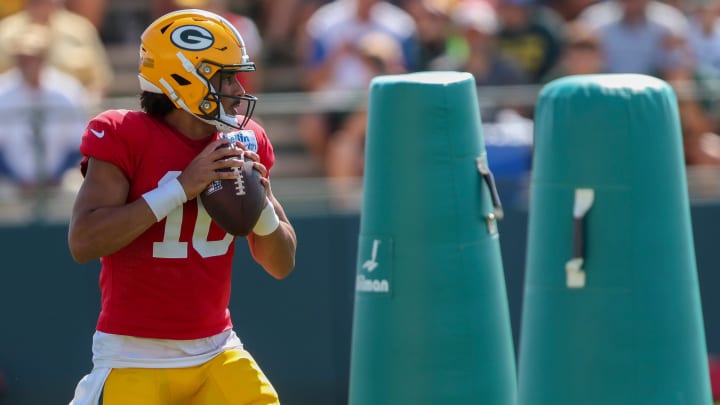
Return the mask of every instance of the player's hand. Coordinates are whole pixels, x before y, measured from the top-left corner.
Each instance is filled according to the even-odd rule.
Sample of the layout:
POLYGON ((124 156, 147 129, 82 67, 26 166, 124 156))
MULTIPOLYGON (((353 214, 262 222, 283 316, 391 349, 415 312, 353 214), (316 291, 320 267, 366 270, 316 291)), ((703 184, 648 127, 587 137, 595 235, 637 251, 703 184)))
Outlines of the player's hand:
POLYGON ((260 162, 260 158, 258 154, 249 150, 240 142, 236 142, 235 145, 238 148, 242 149, 244 152, 244 156, 252 160, 254 169, 258 170, 262 176, 261 181, 266 191, 266 195, 270 195, 270 185, 269 180, 267 177, 267 168, 260 162))
POLYGON ((188 200, 195 198, 214 180, 230 179, 231 180, 236 178, 236 174, 232 171, 219 171, 223 169, 243 166, 243 161, 237 157, 239 154, 237 150, 229 147, 230 142, 226 139, 219 139, 209 143, 188 165, 182 173, 178 176, 178 180, 184 188, 188 200))

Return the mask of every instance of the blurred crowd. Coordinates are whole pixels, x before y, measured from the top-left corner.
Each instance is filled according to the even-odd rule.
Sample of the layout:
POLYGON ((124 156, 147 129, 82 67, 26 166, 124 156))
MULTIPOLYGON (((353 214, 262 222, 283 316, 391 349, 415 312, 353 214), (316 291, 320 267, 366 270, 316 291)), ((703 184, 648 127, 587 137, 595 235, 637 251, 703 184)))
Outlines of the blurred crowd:
POLYGON ((258 72, 241 78, 248 92, 261 93, 272 90, 271 66, 291 66, 297 91, 307 92, 320 108, 297 117, 296 135, 324 174, 330 177, 356 177, 362 175, 366 101, 363 94, 373 76, 427 70, 460 70, 472 73, 478 85, 482 111, 489 151, 495 146, 516 146, 507 166, 508 174, 530 170, 533 104, 502 97, 498 89, 533 89, 563 75, 601 73, 639 73, 661 77, 675 86, 678 96, 687 165, 720 165, 720 106, 716 89, 720 84, 720 0, 478 0, 147 0, 3 0, 0 4, 0 114, 0 174, 28 188, 58 184, 65 170, 76 163, 79 138, 84 124, 93 108, 112 94, 113 66, 106 50, 110 46, 136 46, 147 22, 169 11, 182 8, 201 8, 220 13, 235 25, 244 38, 251 58, 258 64, 258 72))

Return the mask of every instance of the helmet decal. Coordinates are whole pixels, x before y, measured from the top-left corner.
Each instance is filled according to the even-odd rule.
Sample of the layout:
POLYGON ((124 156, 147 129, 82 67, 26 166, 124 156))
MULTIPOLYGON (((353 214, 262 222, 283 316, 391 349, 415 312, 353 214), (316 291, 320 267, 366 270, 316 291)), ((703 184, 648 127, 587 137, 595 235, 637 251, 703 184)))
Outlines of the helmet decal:
POLYGON ((171 42, 182 49, 194 51, 198 51, 210 48, 214 43, 214 38, 211 32, 202 27, 193 25, 185 25, 177 28, 171 33, 171 42))

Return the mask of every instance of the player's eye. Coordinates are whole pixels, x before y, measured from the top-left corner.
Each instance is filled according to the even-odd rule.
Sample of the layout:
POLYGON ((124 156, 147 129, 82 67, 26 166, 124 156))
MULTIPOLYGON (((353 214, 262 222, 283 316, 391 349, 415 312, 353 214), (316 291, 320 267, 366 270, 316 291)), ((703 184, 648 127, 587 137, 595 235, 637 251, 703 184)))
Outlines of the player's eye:
POLYGON ((222 77, 223 83, 227 85, 230 85, 234 83, 236 77, 234 73, 224 73, 222 77))

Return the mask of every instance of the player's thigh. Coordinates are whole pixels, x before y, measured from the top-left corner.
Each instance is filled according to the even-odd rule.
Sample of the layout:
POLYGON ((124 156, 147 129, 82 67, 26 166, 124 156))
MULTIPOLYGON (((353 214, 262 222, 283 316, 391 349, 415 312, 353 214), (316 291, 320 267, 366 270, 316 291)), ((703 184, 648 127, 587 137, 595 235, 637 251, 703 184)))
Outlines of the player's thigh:
POLYGON ((242 404, 265 405, 279 405, 278 396, 273 386, 249 353, 243 350, 229 350, 219 355, 205 365, 206 369, 206 381, 196 397, 195 404, 242 404))
POLYGON ((103 390, 102 399, 102 405, 117 405, 130 404, 143 405, 160 404, 165 401, 163 385, 156 369, 130 368, 124 369, 113 369, 108 376, 103 390))

